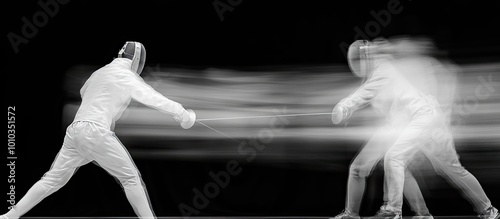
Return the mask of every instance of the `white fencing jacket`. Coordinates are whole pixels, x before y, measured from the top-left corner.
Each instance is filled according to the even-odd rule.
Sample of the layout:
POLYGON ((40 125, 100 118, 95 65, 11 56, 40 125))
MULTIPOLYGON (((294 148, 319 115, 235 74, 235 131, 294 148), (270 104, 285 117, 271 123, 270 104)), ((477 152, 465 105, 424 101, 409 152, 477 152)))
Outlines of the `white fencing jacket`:
POLYGON ((339 102, 340 106, 344 109, 348 118, 355 111, 369 104, 371 104, 376 111, 386 116, 389 120, 394 119, 400 119, 403 117, 410 119, 417 114, 418 111, 424 108, 434 107, 438 106, 436 99, 432 94, 423 92, 423 88, 419 88, 417 84, 411 83, 405 75, 400 73, 398 68, 394 65, 392 60, 386 60, 378 62, 372 73, 358 89, 350 95, 339 102))
POLYGON ((101 125, 104 127, 112 130, 114 127, 114 122, 120 117, 122 112, 128 105, 132 98, 148 106, 170 115, 180 117, 185 110, 182 105, 167 98, 153 89, 152 87, 145 83, 143 79, 137 74, 130 70, 131 60, 124 58, 116 58, 110 63, 95 71, 85 83, 80 92, 82 99, 81 104, 76 114, 74 121, 90 121, 101 125))

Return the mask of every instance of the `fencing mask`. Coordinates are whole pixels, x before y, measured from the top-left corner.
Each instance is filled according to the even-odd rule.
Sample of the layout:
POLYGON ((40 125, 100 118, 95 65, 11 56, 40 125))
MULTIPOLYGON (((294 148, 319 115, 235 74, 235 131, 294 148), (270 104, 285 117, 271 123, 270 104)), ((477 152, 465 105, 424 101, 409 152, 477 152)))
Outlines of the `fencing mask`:
POLYGON ((140 43, 139 42, 127 41, 121 49, 118 54, 118 58, 127 58, 131 60, 132 60, 131 70, 140 75, 145 65, 146 53, 145 47, 140 43))
POLYGON ((350 45, 347 56, 348 60, 348 64, 350 68, 354 75, 358 77, 363 78, 369 77, 371 71, 373 71, 378 60, 380 60, 384 57, 386 57, 392 53, 392 48, 390 43, 386 39, 382 38, 377 38, 372 42, 365 40, 357 40, 350 45))
POLYGON ((355 76, 363 78, 367 76, 369 69, 369 55, 368 53, 369 41, 365 40, 356 40, 356 41, 352 43, 349 47, 347 55, 348 60, 348 64, 351 70, 355 76))

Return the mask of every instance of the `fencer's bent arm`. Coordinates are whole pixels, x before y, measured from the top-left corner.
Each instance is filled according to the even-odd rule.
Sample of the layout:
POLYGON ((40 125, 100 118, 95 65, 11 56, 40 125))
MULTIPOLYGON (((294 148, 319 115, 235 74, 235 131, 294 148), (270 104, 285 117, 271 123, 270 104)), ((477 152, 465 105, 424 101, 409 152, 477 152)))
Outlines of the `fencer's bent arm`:
POLYGON ((147 106, 158 110, 161 112, 169 114, 175 117, 180 117, 186 111, 182 105, 176 102, 169 99, 158 92, 144 81, 139 75, 133 74, 128 77, 127 80, 125 88, 130 94, 132 98, 138 101, 147 106))
POLYGON ((369 104, 372 100, 377 94, 382 87, 388 83, 390 79, 387 71, 384 70, 384 68, 377 68, 366 82, 354 92, 350 95, 339 102, 340 106, 345 110, 347 115, 351 115, 355 111, 369 104))

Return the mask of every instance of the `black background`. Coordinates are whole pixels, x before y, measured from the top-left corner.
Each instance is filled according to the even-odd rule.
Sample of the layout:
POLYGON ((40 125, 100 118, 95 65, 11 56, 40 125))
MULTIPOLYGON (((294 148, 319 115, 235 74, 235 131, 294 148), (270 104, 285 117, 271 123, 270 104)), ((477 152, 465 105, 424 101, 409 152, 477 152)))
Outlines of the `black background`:
MULTIPOLYGON (((345 58, 339 48, 341 42, 351 43, 354 39, 354 26, 364 29, 366 24, 374 19, 369 12, 387 9, 387 1, 278 1, 244 0, 231 11, 224 14, 224 21, 220 20, 211 1, 117 1, 113 2, 73 0, 59 8, 55 16, 48 18, 47 24, 37 28, 37 34, 19 47, 19 52, 15 53, 6 35, 11 32, 22 36, 22 16, 32 20, 34 14, 42 10, 36 1, 7 1, 3 7, 3 36, 2 40, 5 107, 16 106, 17 138, 16 194, 18 199, 48 170, 63 140, 64 130, 61 119, 64 98, 62 90, 63 73, 76 64, 103 65, 110 61, 126 40, 139 41, 146 45, 149 63, 202 69, 209 67, 248 67, 266 65, 346 64, 345 58)), ((344 152, 340 157, 346 169, 333 174, 327 170, 315 171, 298 168, 258 164, 246 167, 246 172, 203 211, 201 215, 257 215, 261 216, 284 215, 301 215, 322 216, 333 215, 343 209, 347 169, 354 152, 344 152)), ((448 50, 451 57, 459 63, 498 60, 500 49, 498 30, 500 2, 496 1, 438 1, 400 0, 403 12, 392 16, 389 25, 382 27, 379 36, 388 37, 401 34, 424 34, 433 37, 440 48, 448 50)), ((133 212, 116 182, 97 166, 89 165, 80 169, 67 186, 45 200, 26 216, 50 215, 59 216, 134 216, 133 212)), ((222 169, 224 163, 196 161, 139 160, 135 162, 141 170, 156 213, 162 216, 180 216, 177 205, 182 202, 188 203, 193 195, 189 188, 199 187, 209 180, 206 176, 207 171, 222 169)), ((455 191, 451 189, 439 191, 455 202, 437 203, 429 200, 428 205, 436 215, 474 214, 468 203, 455 191)), ((498 203, 498 185, 485 185, 486 192, 498 203)), ((380 203, 368 203, 362 213, 373 214, 380 203)), ((373 187, 380 187, 381 172, 374 172, 373 187)), ((371 192, 367 196, 380 197, 381 193, 371 192)))

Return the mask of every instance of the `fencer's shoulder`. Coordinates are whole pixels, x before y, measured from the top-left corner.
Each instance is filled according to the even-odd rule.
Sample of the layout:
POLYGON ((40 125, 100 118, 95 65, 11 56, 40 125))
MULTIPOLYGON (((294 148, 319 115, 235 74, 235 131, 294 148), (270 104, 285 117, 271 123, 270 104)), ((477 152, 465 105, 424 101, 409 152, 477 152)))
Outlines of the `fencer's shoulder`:
POLYGON ((103 69, 106 71, 115 71, 115 72, 122 69, 130 69, 131 64, 131 60, 123 58, 114 58, 111 62, 104 66, 103 69))
POLYGON ((444 65, 441 62, 441 61, 434 57, 428 56, 422 56, 416 61, 419 61, 420 65, 424 65, 426 67, 431 67, 435 68, 437 67, 441 67, 444 65))
POLYGON ((129 69, 118 69, 114 72, 114 76, 116 80, 116 82, 121 83, 126 83, 133 82, 142 81, 142 79, 140 76, 133 72, 129 69))
POLYGON ((123 58, 115 58, 115 59, 104 67, 104 71, 111 75, 127 77, 133 77, 137 75, 133 72, 132 72, 130 67, 131 65, 131 60, 123 58))
POLYGON ((381 69, 381 70, 393 68, 394 67, 394 63, 390 61, 384 61, 377 63, 376 68, 377 69, 381 69))
POLYGON ((373 72, 373 76, 384 77, 390 76, 396 73, 396 71, 397 71, 394 63, 392 62, 394 61, 383 61, 378 63, 377 63, 375 68, 373 72))
POLYGON ((111 65, 116 65, 120 66, 124 68, 130 68, 132 64, 132 60, 125 58, 114 58, 110 64, 111 65))

